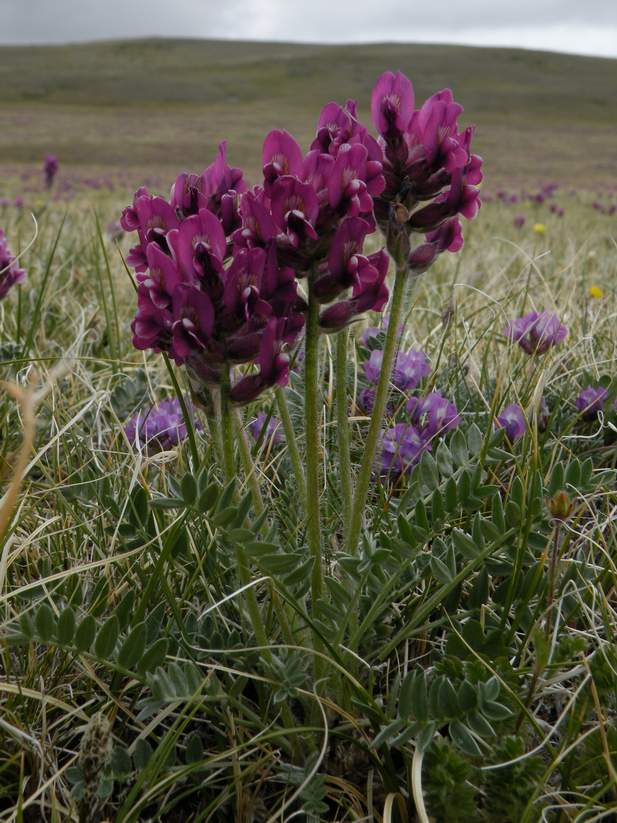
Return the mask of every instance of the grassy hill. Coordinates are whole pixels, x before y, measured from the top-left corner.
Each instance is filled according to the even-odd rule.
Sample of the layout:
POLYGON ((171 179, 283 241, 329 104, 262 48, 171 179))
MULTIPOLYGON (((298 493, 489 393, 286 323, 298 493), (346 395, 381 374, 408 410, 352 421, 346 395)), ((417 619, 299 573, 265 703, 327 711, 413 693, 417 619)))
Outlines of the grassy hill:
POLYGON ((465 105, 468 121, 477 123, 477 142, 493 181, 555 179, 580 183, 602 183, 617 166, 617 141, 613 130, 617 117, 617 61, 512 49, 393 44, 335 46, 154 39, 46 47, 0 47, 0 106, 3 113, 0 135, 0 166, 37 163, 45 151, 56 151, 64 165, 145 167, 166 173, 179 167, 200 169, 211 157, 219 140, 229 138, 232 159, 256 172, 262 135, 274 125, 290 129, 303 143, 309 139, 321 104, 331 99, 358 98, 364 116, 373 80, 385 68, 400 68, 413 79, 418 100, 447 85, 465 105))

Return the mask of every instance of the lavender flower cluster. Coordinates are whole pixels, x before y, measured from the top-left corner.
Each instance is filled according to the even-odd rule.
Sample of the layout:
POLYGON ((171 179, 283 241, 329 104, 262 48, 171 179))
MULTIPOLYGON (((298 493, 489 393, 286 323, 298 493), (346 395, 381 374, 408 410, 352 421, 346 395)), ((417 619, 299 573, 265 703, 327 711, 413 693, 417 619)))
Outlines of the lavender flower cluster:
POLYGON ((5 235, 4 231, 0 228, 0 300, 4 299, 7 295, 10 289, 25 278, 25 271, 18 266, 17 260, 10 250, 5 235))
MULTIPOLYGON (((141 410, 127 421, 124 428, 125 434, 131 445, 142 449, 151 454, 172 449, 187 438, 187 430, 180 404, 177 398, 170 398, 152 406, 146 410, 141 410)), ((197 431, 202 429, 201 423, 194 414, 190 401, 186 397, 185 402, 192 416, 193 424, 197 431)))

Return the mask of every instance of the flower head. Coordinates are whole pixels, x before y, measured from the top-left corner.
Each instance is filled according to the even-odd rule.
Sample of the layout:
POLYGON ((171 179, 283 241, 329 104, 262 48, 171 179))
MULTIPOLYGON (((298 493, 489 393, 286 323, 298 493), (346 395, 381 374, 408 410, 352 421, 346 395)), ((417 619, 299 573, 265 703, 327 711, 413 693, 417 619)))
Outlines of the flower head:
POLYGON ((22 281, 25 277, 25 271, 18 266, 17 260, 8 247, 4 232, 0 228, 0 300, 5 298, 12 286, 22 281))
POLYGON ((260 439, 276 445, 283 443, 285 439, 280 420, 274 416, 268 417, 265 413, 261 412, 249 423, 249 429, 253 437, 256 441, 260 439))
POLYGON ((519 214, 513 218, 513 224, 515 228, 520 229, 524 226, 526 222, 526 218, 525 215, 519 214))
POLYGON ((588 294, 590 298, 597 299, 602 299, 604 296, 604 292, 602 288, 596 285, 589 286, 588 294))
POLYGON ((393 427, 383 431, 380 440, 380 475, 398 476, 409 472, 413 466, 420 458, 424 451, 430 450, 431 444, 413 424, 399 423, 393 427))
POLYGON ((543 236, 546 232, 546 228, 545 224, 541 223, 538 222, 533 225, 533 232, 538 235, 543 236))
POLYGON ((513 443, 522 438, 527 430, 527 422, 523 411, 520 405, 514 403, 505 407, 496 419, 497 426, 504 429, 508 439, 513 443))
POLYGON ((542 312, 532 312, 509 323, 505 333, 507 338, 518 343, 527 354, 543 354, 551 348, 564 340, 568 332, 567 328, 561 324, 556 313, 542 312))
MULTIPOLYGON (((131 445, 143 449, 149 453, 169 450, 175 447, 187 437, 187 429, 179 402, 177 398, 172 398, 160 402, 146 410, 141 410, 126 423, 124 428, 125 434, 131 445)), ((202 426, 198 419, 193 415, 192 419, 195 430, 201 430, 202 426)), ((190 411, 193 408, 186 397, 185 402, 190 411)))
POLYGON ((47 188, 51 188, 59 168, 59 163, 57 157, 51 153, 45 156, 43 169, 47 188))
POLYGON ((603 408, 608 396, 608 390, 601 386, 594 387, 590 385, 581 391, 576 399, 575 404, 577 409, 585 420, 594 420, 603 408))
POLYGON ((444 397, 438 391, 434 391, 422 398, 411 397, 408 402, 406 408, 413 422, 427 438, 431 438, 442 435, 458 426, 461 421, 455 404, 444 397))

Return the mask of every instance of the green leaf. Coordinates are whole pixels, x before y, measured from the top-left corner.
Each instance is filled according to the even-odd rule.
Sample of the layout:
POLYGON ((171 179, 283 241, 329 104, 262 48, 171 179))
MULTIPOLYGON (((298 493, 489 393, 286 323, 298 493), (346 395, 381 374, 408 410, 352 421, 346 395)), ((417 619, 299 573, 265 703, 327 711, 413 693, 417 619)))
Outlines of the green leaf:
POLYGON ((193 504, 197 498, 198 489, 196 480, 190 472, 186 472, 182 478, 181 483, 181 491, 184 502, 189 506, 193 504))
POLYGON ((96 633, 96 622, 92 615, 86 615, 78 627, 75 637, 75 644, 79 652, 86 652, 90 649, 96 633))
POLYGON ((201 491, 197 504, 198 510, 203 513, 210 511, 214 507, 217 502, 219 494, 219 485, 215 482, 211 482, 202 493, 201 491))
POLYGON ((203 759, 204 753, 203 743, 202 742, 201 737, 198 732, 193 732, 187 736, 185 747, 185 758, 187 763, 192 764, 196 763, 203 759))
POLYGON ((436 579, 445 584, 451 583, 452 575, 447 565, 440 559, 433 554, 430 559, 430 568, 433 575, 436 579))
POLYGON ((460 467, 465 465, 467 461, 468 455, 467 445, 465 437, 463 433, 460 429, 456 429, 453 434, 450 441, 450 448, 455 464, 460 467))
POLYGON ((118 663, 125 668, 132 669, 136 668, 144 653, 145 648, 147 631, 145 622, 141 622, 134 627, 125 640, 122 645, 118 657, 118 663))
POLYGON ((152 756, 153 752, 152 748, 148 741, 142 738, 138 738, 135 744, 133 754, 133 761, 136 768, 140 770, 144 769, 148 764, 149 761, 152 756))
POLYGON ((512 716, 512 712, 507 707, 500 703, 490 700, 484 700, 482 706, 482 711, 489 719, 498 721, 501 720, 506 720, 512 716))
POLYGON ((126 748, 119 746, 115 746, 112 752, 111 763, 111 767, 114 774, 119 777, 123 777, 129 774, 132 770, 132 766, 131 759, 126 748))
POLYGON ((475 559, 478 555, 481 547, 478 547, 472 537, 468 535, 460 529, 454 528, 452 531, 452 538, 455 548, 466 558, 471 560, 475 559))
POLYGON ((455 511, 458 505, 457 486, 456 480, 452 476, 447 481, 444 492, 445 500, 445 505, 448 512, 451 512, 455 511))
POLYGON ((476 690, 469 680, 463 680, 459 687, 457 696, 459 705, 464 712, 468 712, 476 708, 478 701, 478 696, 476 690))
POLYGON ((113 614, 103 625, 99 631, 96 638, 94 648, 95 653, 98 658, 103 660, 110 657, 115 647, 118 638, 119 630, 119 625, 117 617, 113 614))
POLYGON ((473 422, 467 430, 467 446, 471 454, 475 456, 480 454, 484 441, 484 437, 478 426, 473 422))
POLYGON ((385 744, 388 744, 391 739, 402 730, 405 724, 405 720, 401 718, 398 718, 382 728, 372 742, 372 747, 376 749, 385 744))
POLYGON ((138 669, 141 674, 154 670, 158 666, 162 664, 166 656, 168 643, 165 638, 161 638, 156 641, 147 649, 142 657, 138 669))
POLYGON ((399 700, 399 713, 401 717, 408 718, 413 712, 414 687, 415 680, 422 675, 422 670, 417 668, 407 674, 401 685, 399 700))
POLYGON ((441 681, 439 689, 438 698, 440 712, 443 717, 454 717, 458 715, 459 711, 459 706, 456 691, 448 677, 444 677, 441 681))
POLYGON ((449 732, 452 739, 460 749, 469 754, 474 756, 478 756, 482 753, 480 748, 467 727, 459 721, 455 720, 449 724, 449 732))
POLYGON ((37 610, 35 618, 35 625, 38 636, 43 642, 48 642, 53 636, 56 625, 56 619, 50 606, 46 603, 42 603, 37 610))
POLYGON ((75 632, 75 624, 76 626, 75 614, 72 608, 68 607, 61 612, 58 622, 57 634, 59 642, 62 644, 68 645, 72 642, 75 632))

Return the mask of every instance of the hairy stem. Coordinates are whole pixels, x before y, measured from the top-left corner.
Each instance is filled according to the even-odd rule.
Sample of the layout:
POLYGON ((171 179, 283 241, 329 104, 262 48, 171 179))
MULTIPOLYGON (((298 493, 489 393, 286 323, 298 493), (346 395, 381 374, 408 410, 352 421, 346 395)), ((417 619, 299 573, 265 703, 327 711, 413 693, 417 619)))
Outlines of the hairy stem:
POLYGON ((306 496, 307 530, 309 549, 314 560, 311 591, 314 607, 322 593, 322 567, 320 521, 320 464, 321 454, 320 450, 319 377, 319 305, 313 294, 312 275, 309 275, 309 296, 305 340, 305 393, 304 397, 306 437, 306 496))
POLYGON ((257 474, 257 469, 252 457, 251 451, 246 434, 241 413, 236 409, 234 414, 235 420, 235 425, 240 451, 240 455, 244 472, 251 492, 254 510, 258 515, 262 513, 265 508, 257 474))
POLYGON ((347 398, 346 374, 347 370, 348 342, 349 337, 347 329, 343 329, 337 334, 336 345, 336 364, 335 368, 336 390, 336 415, 339 467, 343 512, 343 533, 346 538, 348 534, 351 515, 352 501, 352 483, 350 449, 350 437, 347 398))
POLYGON ((367 499, 374 459, 388 396, 398 337, 398 330, 402 313, 407 275, 407 268, 404 264, 397 267, 388 325, 383 352, 382 365, 369 427, 366 439, 352 505, 348 538, 348 550, 352 554, 357 552, 362 522, 362 516, 367 499))
MULTIPOLYGON (((236 475, 234 452, 234 428, 233 413, 230 400, 230 384, 229 373, 225 372, 224 378, 221 384, 221 414, 225 481, 230 482, 236 475)), ((259 645, 267 648, 268 644, 265 628, 262 620, 254 588, 246 589, 246 597, 249 614, 255 636, 259 645)), ((250 582, 250 572, 246 553, 239 541, 234 541, 238 570, 238 574, 241 586, 250 582)))
POLYGON ((288 452, 294 473, 298 492, 302 505, 306 507, 306 480, 291 418, 284 390, 279 387, 275 391, 276 401, 284 432, 288 452))

